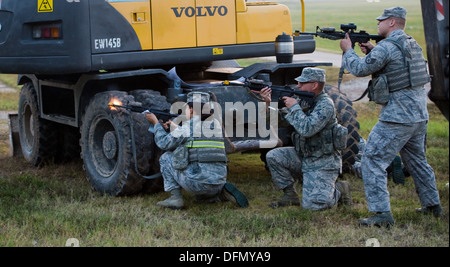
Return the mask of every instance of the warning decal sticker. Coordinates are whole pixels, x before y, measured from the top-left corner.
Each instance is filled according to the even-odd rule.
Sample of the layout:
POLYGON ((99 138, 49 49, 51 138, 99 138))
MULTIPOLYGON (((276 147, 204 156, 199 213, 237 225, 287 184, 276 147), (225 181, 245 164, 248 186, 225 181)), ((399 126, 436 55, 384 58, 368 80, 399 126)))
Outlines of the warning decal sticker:
POLYGON ((215 47, 217 48, 213 48, 213 55, 223 55, 223 48, 221 47, 215 47))
POLYGON ((53 12, 53 0, 38 0, 38 12, 53 12))

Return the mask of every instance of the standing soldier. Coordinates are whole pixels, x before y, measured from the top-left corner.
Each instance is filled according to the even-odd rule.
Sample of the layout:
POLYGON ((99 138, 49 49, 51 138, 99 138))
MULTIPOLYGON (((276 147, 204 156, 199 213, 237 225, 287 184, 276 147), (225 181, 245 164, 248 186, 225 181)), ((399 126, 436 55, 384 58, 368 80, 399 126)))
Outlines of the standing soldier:
POLYGON ((362 60, 352 48, 351 41, 348 36, 340 42, 340 47, 344 51, 343 60, 344 67, 355 76, 366 76, 372 74, 372 80, 369 86, 369 96, 370 100, 382 105, 379 120, 370 133, 361 162, 362 175, 369 211, 375 213, 372 217, 358 220, 360 225, 392 226, 395 222, 391 211, 387 180, 386 169, 394 159, 399 152, 406 167, 414 180, 422 208, 416 211, 426 214, 432 213, 436 217, 440 216, 442 212, 433 169, 427 163, 424 145, 428 119, 425 84, 429 82, 429 77, 421 48, 412 37, 404 33, 406 22, 406 10, 401 7, 394 7, 385 10, 378 19, 378 34, 386 38, 375 46, 369 42, 361 44, 361 50, 365 53, 371 50, 362 60))
POLYGON ((248 207, 247 197, 232 184, 226 181, 227 173, 227 158, 220 123, 215 120, 205 121, 205 119, 212 118, 212 114, 202 114, 202 110, 209 110, 203 106, 210 104, 210 95, 206 93, 189 93, 187 97, 187 104, 185 105, 187 121, 168 134, 166 130, 171 122, 160 124, 156 116, 151 113, 146 113, 147 120, 154 125, 154 136, 156 144, 159 148, 166 151, 160 158, 161 173, 163 177, 165 191, 171 192, 171 197, 163 201, 157 203, 157 205, 174 209, 180 209, 184 207, 184 203, 181 190, 182 188, 194 195, 198 201, 213 203, 214 202, 231 201, 241 207, 248 207), (210 129, 216 127, 214 135, 219 137, 205 137, 204 132, 206 128, 210 129), (207 128, 202 123, 207 123, 207 128))
MULTIPOLYGON (((309 107, 303 102, 298 103, 296 99, 289 97, 283 97, 288 112, 284 117, 288 123, 294 127, 295 131, 292 136, 294 147, 285 147, 273 149, 267 153, 266 160, 274 182, 279 189, 284 191, 284 195, 276 202, 269 205, 274 208, 291 205, 300 205, 300 200, 294 187, 295 179, 303 175, 302 207, 306 209, 315 210, 330 208, 336 205, 339 201, 347 205, 351 205, 350 185, 345 181, 335 183, 342 165, 340 150, 345 148, 347 132, 346 128, 339 125, 336 118, 336 113, 334 104, 330 97, 323 91, 325 84, 325 70, 317 68, 304 68, 301 75, 295 79, 298 83, 298 88, 302 91, 315 93, 315 99, 313 105, 309 107), (345 133, 341 132, 339 140, 335 140, 337 136, 336 128, 343 129, 345 133), (341 143, 340 147, 336 144, 341 143)), ((268 107, 270 105, 271 97, 271 88, 265 88, 260 91, 268 107)))

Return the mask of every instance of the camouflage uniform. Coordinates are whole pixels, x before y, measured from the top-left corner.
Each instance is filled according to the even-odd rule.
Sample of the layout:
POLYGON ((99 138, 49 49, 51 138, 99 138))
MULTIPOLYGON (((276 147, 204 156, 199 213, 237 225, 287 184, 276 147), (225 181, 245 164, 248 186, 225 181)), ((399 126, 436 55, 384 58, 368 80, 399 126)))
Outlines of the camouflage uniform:
MULTIPOLYGON (((391 163, 399 152, 406 167, 413 177, 422 206, 427 207, 439 204, 439 197, 436 185, 434 171, 427 162, 425 153, 424 142, 427 129, 428 115, 426 100, 427 96, 423 85, 398 88, 389 82, 389 101, 382 106, 378 122, 371 131, 361 161, 361 167, 368 207, 370 212, 390 212, 391 208, 387 186, 387 176, 386 169, 391 163)), ((378 43, 372 51, 364 58, 360 58, 353 49, 348 49, 343 56, 343 65, 351 73, 356 76, 366 76, 372 74, 374 79, 382 74, 388 74, 405 67, 405 59, 404 52, 395 43, 400 43, 408 54, 413 55, 419 60, 423 60, 420 47, 415 41, 405 34, 403 30, 398 29, 391 32, 386 39, 378 43)), ((406 11, 402 8, 385 9, 383 16, 377 20, 384 20, 391 16, 406 18, 406 11)), ((424 73, 427 69, 420 69, 419 74, 424 73)), ((407 77, 405 82, 409 82, 407 77)))
MULTIPOLYGON (((167 133, 161 124, 156 124, 154 128, 154 138, 157 146, 166 152, 160 157, 160 166, 164 181, 164 187, 165 191, 171 191, 180 187, 195 195, 200 199, 206 199, 218 195, 226 183, 227 169, 227 160, 223 141, 222 137, 217 138, 207 137, 203 136, 206 122, 209 129, 214 128, 214 136, 222 136, 222 132, 221 125, 217 120, 202 122, 200 116, 193 116, 193 118, 171 132, 167 133), (180 161, 186 161, 185 167, 178 167, 180 161), (181 154, 176 150, 182 151, 186 149, 185 154, 181 153, 182 159, 176 156, 181 154)), ((188 102, 194 102, 199 104, 198 108, 200 108, 200 103, 209 103, 209 95, 202 93, 188 94, 188 102)), ((196 114, 202 114, 199 110, 196 114)), ((194 104, 194 109, 197 108, 194 104)))
MULTIPOLYGON (((160 167, 164 182, 165 191, 170 191, 171 196, 163 201, 159 201, 156 205, 173 209, 182 209, 184 205, 181 188, 196 196, 196 200, 209 203, 230 201, 241 207, 248 207, 248 198, 231 183, 226 181, 227 169, 227 158, 221 124, 209 114, 202 114, 204 107, 210 105, 210 97, 209 93, 193 92, 187 95, 187 102, 184 107, 191 115, 191 119, 183 122, 183 126, 172 129, 171 133, 167 133, 162 125, 157 122, 154 128, 154 137, 156 145, 161 149, 167 151, 160 157, 160 167)), ((150 114, 148 120, 154 125, 154 118, 150 114)))
MULTIPOLYGON (((341 167, 341 161, 340 152, 333 149, 328 153, 323 153, 320 142, 321 136, 325 129, 329 129, 329 125, 337 123, 335 109, 333 102, 326 93, 322 92, 316 97, 314 104, 308 111, 304 112, 298 103, 288 109, 288 113, 284 118, 294 127, 293 140, 296 147, 289 147, 277 148, 269 151, 266 157, 268 167, 271 173, 274 183, 279 189, 283 189, 293 184, 295 177, 299 177, 303 174, 302 207, 306 209, 317 210, 333 207, 339 200, 341 193, 336 189, 335 184, 337 178, 341 167), (300 139, 304 139, 303 145, 299 144, 300 139)), ((316 68, 305 68, 302 74, 303 77, 306 69, 316 70, 316 68)))
POLYGON ((190 162, 185 169, 180 170, 173 168, 174 156, 174 150, 178 147, 186 145, 189 140, 189 136, 193 136, 191 125, 196 129, 201 129, 201 122, 199 117, 194 117, 191 123, 187 123, 168 134, 160 124, 155 124, 155 140, 158 147, 163 150, 169 150, 161 156, 160 161, 161 171, 164 181, 164 187, 165 191, 172 191, 173 189, 181 187, 192 194, 202 197, 211 197, 219 194, 226 182, 227 170, 226 162, 211 162, 206 163, 200 162, 190 162))

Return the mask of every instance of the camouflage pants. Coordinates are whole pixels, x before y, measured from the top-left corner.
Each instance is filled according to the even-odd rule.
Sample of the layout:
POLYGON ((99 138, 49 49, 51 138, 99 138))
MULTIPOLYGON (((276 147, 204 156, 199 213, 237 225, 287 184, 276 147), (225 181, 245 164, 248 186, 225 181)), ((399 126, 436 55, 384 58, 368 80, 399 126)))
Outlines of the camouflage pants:
POLYGON ((180 187, 192 194, 202 198, 206 198, 215 196, 220 193, 226 181, 226 164, 218 164, 214 166, 213 164, 208 164, 209 167, 214 167, 214 169, 208 170, 208 168, 202 168, 201 163, 195 162, 190 163, 186 169, 182 170, 174 169, 172 164, 174 156, 172 152, 165 152, 160 158, 160 167, 163 178, 165 191, 167 192, 180 187), (218 179, 214 181, 207 180, 215 177, 218 179))
POLYGON ((405 166, 413 178, 419 197, 422 207, 426 207, 440 204, 439 195, 436 186, 434 171, 427 162, 424 143, 427 129, 427 122, 422 122, 411 124, 406 124, 392 123, 379 121, 374 127, 371 132, 368 139, 361 162, 361 168, 365 191, 368 207, 370 212, 391 211, 389 193, 387 189, 387 176, 386 169, 391 163, 395 157, 399 152, 405 166))
POLYGON ((277 188, 281 190, 285 188, 290 185, 294 184, 295 179, 299 179, 302 175, 302 162, 296 151, 294 147, 281 147, 269 151, 266 156, 267 165, 271 173, 272 179, 277 188))
POLYGON ((335 183, 339 174, 339 170, 318 170, 316 171, 312 171, 304 172, 303 179, 303 190, 302 205, 304 209, 318 210, 322 209, 331 208, 336 205, 339 199, 341 194, 335 187, 335 183))
POLYGON ((302 208, 313 210, 319 210, 333 207, 337 202, 341 194, 335 187, 335 183, 339 173, 339 169, 333 170, 326 170, 302 171, 302 161, 293 147, 283 147, 274 149, 268 152, 266 158, 268 167, 271 173, 273 182, 280 190, 285 188, 290 185, 294 184, 295 178, 299 178, 303 175, 302 204, 302 208))

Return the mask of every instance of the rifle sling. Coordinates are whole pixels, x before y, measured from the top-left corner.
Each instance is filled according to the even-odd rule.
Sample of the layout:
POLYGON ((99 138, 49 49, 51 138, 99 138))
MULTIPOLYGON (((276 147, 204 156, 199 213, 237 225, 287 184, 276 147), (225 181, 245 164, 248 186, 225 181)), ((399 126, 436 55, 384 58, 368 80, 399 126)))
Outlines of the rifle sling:
POLYGON ((354 100, 352 100, 352 102, 356 102, 360 100, 366 96, 367 95, 369 91, 369 87, 367 87, 363 93, 358 99, 354 100))

